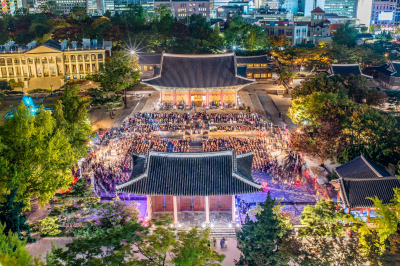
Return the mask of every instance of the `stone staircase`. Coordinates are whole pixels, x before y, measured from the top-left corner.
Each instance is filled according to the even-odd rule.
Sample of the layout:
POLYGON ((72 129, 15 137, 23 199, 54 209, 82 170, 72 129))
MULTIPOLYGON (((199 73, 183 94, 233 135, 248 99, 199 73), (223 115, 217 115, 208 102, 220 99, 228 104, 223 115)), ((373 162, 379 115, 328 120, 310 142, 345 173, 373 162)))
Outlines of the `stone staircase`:
POLYGON ((202 152, 202 142, 201 135, 199 134, 193 134, 191 135, 192 141, 189 151, 190 152, 198 152, 196 153, 202 152))

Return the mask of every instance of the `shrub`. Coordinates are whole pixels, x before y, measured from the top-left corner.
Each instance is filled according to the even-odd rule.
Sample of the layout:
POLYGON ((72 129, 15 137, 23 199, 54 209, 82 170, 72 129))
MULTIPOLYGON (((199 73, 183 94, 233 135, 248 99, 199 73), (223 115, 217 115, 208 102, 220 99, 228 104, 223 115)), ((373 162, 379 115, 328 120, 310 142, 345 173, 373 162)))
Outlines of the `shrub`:
POLYGON ((23 92, 21 91, 9 91, 5 93, 8 95, 23 95, 23 92))
POLYGON ((43 235, 47 235, 52 236, 57 235, 62 232, 59 229, 58 218, 56 217, 46 217, 45 219, 37 221, 38 222, 32 223, 31 222, 32 231, 35 232, 39 232, 43 235))
POLYGON ((50 87, 49 89, 47 89, 38 88, 36 89, 27 90, 27 92, 28 94, 33 93, 49 92, 51 92, 51 91, 50 87))

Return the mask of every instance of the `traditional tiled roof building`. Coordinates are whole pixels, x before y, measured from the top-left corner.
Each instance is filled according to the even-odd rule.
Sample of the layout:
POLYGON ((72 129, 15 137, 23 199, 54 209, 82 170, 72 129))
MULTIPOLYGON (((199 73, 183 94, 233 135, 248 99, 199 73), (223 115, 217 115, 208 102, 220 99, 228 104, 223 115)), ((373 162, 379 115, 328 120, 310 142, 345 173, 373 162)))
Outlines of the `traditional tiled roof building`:
POLYGON ((255 83, 255 80, 240 76, 237 72, 237 63, 235 53, 199 55, 187 55, 163 53, 161 58, 160 71, 155 77, 148 79, 144 79, 141 83, 151 86, 160 92, 161 102, 174 104, 183 103, 189 105, 202 106, 206 106, 213 102, 220 104, 237 104, 237 92, 246 86, 255 83))
POLYGON ((348 211, 360 211, 361 215, 367 212, 366 216, 370 217, 370 213, 373 208, 373 201, 367 198, 376 196, 384 202, 382 203, 389 203, 394 195, 394 188, 400 188, 400 180, 397 178, 392 176, 382 167, 361 155, 355 159, 336 168, 335 171, 340 178, 331 182, 334 186, 339 189, 338 200, 341 200, 348 211))
POLYGON ((262 191, 261 185, 253 181, 251 170, 253 154, 249 153, 236 156, 233 149, 227 151, 200 153, 174 153, 151 151, 146 155, 133 154, 133 169, 131 180, 116 187, 117 192, 146 195, 147 199, 148 218, 151 219, 152 213, 163 212, 173 212, 174 222, 178 222, 178 212, 185 211, 206 211, 206 222, 210 222, 210 211, 232 211, 232 221, 235 222, 235 195, 258 192, 262 191))
POLYGON ((393 90, 399 90, 400 88, 400 61, 390 61, 392 62, 387 62, 384 64, 380 66, 376 67, 371 67, 371 69, 375 70, 378 74, 378 79, 382 87, 393 90))

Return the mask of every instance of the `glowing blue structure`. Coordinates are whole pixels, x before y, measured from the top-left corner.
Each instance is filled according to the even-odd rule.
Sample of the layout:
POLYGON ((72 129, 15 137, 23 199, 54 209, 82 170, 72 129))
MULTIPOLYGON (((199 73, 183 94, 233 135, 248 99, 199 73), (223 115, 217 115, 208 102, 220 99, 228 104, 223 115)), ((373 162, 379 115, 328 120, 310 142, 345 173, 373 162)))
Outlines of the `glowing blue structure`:
POLYGON ((32 97, 24 95, 22 98, 23 104, 24 102, 25 106, 27 106, 32 116, 36 115, 37 109, 37 108, 33 102, 32 97))
MULTIPOLYGON (((32 99, 32 97, 24 95, 22 98, 22 102, 23 102, 25 106, 27 106, 29 111, 32 116, 35 116, 37 113, 39 108, 35 105, 32 99)), ((15 110, 12 110, 12 111, 6 114, 5 117, 5 118, 12 117, 15 110)), ((45 110, 50 110, 52 114, 53 113, 53 109, 51 108, 45 108, 45 110)))

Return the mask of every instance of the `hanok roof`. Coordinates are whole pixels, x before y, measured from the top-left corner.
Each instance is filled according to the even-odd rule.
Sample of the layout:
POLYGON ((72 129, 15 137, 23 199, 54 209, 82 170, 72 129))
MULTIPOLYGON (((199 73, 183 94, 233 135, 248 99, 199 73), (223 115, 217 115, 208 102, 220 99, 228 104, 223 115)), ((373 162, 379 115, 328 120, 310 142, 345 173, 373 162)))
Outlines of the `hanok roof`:
POLYGON ((187 89, 192 88, 219 88, 239 86, 243 86, 255 83, 255 79, 249 79, 241 77, 237 74, 237 68, 236 57, 234 53, 206 55, 189 55, 171 54, 163 53, 161 61, 161 70, 158 76, 150 79, 143 80, 142 83, 152 86, 158 87, 179 88, 183 88, 187 89))
POLYGON ((316 12, 320 13, 324 13, 326 12, 319 7, 316 7, 315 9, 310 12, 312 13, 316 12))
POLYGON ((400 61, 391 61, 390 63, 388 62, 380 66, 376 67, 371 67, 371 69, 373 69, 387 76, 398 77, 400 77, 400 61))
POLYGON ((272 62, 272 61, 268 59, 268 55, 263 55, 259 56, 238 56, 236 57, 238 65, 239 64, 267 64, 272 62))
POLYGON ((359 64, 330 64, 330 66, 327 72, 333 75, 337 75, 336 74, 340 75, 345 78, 351 75, 352 74, 356 76, 361 75, 362 75, 368 78, 372 78, 372 77, 365 75, 361 72, 361 69, 359 64))
POLYGON ((373 35, 369 33, 360 33, 355 36, 359 39, 364 38, 373 38, 373 35))
POLYGON ((139 54, 139 65, 159 65, 161 64, 161 60, 162 54, 139 54))
POLYGON ((228 151, 200 153, 174 153, 149 151, 146 157, 142 155, 134 155, 134 165, 131 180, 116 187, 117 192, 146 195, 198 196, 227 195, 241 194, 257 192, 261 192, 261 185, 254 182, 251 172, 253 154, 249 153, 235 156, 233 149, 228 151))
POLYGON ((340 188, 342 192, 343 196, 344 203, 347 208, 364 208, 373 207, 373 201, 366 197, 373 197, 377 196, 384 204, 388 203, 393 199, 394 195, 394 188, 400 188, 400 180, 395 177, 383 177, 379 178, 340 178, 340 188))
POLYGON ((365 178, 363 179, 372 178, 379 178, 391 176, 384 168, 380 166, 368 159, 361 155, 353 160, 346 163, 340 166, 335 168, 335 172, 340 176, 338 177, 347 178, 365 178))

